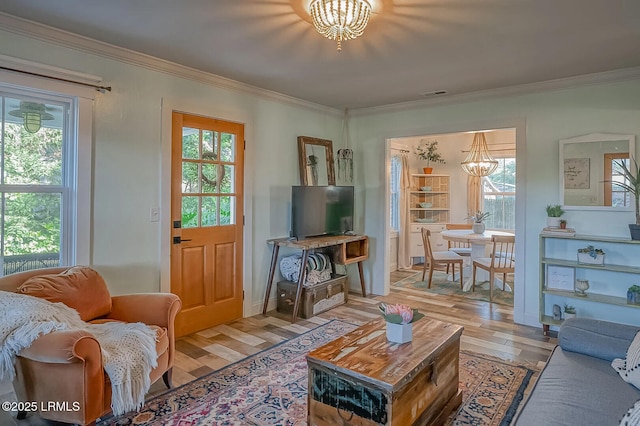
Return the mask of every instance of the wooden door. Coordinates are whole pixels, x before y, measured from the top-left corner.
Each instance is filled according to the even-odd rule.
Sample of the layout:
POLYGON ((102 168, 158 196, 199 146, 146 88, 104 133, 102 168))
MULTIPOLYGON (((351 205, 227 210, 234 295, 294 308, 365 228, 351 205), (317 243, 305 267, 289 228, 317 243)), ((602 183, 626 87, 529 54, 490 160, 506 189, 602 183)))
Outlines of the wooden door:
POLYGON ((183 306, 176 320, 176 335, 181 336, 242 317, 243 295, 242 278, 244 126, 240 124, 174 112, 172 118, 172 176, 171 213, 172 239, 171 262, 171 291, 181 297, 183 306))

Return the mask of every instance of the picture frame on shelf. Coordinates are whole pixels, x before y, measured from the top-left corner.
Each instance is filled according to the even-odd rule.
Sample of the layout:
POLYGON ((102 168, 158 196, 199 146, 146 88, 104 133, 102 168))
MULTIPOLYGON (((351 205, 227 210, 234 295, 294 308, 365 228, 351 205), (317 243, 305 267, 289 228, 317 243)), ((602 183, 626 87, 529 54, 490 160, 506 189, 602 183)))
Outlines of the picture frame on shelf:
POLYGON ((575 268, 555 265, 547 265, 547 279, 546 281, 548 290, 574 291, 575 275, 575 268))

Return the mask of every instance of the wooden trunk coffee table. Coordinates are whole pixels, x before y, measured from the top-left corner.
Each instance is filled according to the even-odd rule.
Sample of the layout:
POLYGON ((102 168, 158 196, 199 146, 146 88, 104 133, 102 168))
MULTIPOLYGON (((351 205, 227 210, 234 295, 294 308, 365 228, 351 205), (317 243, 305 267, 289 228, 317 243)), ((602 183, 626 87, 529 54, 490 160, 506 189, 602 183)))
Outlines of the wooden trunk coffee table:
POLYGON ((342 337, 307 354, 309 373, 308 400, 308 425, 410 425, 443 424, 451 411, 461 405, 462 393, 459 389, 459 355, 460 337, 464 327, 429 319, 425 317, 413 323, 413 341, 403 344, 392 343, 387 340, 385 322, 382 318, 364 325, 342 337))

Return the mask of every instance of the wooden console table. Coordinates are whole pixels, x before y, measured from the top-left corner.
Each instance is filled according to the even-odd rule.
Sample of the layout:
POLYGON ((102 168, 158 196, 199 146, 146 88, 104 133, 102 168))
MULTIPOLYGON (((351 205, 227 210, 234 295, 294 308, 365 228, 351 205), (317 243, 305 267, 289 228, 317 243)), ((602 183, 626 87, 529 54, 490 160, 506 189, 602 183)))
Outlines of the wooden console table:
POLYGON ((267 240, 267 243, 273 245, 271 261, 263 307, 263 314, 266 314, 267 308, 277 264, 279 251, 280 247, 286 247, 301 250, 302 254, 299 276, 296 293, 291 322, 295 322, 297 318, 298 314, 302 290, 302 286, 306 278, 306 265, 310 251, 323 248, 331 248, 333 251, 333 263, 336 264, 346 265, 356 263, 358 264, 360 282, 363 296, 366 296, 366 292, 364 279, 362 262, 368 258, 368 237, 363 235, 340 235, 338 236, 330 236, 310 238, 303 240, 292 240, 288 238, 279 238, 267 240))

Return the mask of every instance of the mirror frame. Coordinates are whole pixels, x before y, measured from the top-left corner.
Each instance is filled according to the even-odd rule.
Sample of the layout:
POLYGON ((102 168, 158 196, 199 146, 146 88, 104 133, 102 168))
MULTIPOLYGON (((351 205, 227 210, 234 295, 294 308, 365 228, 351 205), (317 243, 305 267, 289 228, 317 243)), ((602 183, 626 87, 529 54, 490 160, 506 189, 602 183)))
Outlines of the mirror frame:
POLYGON ((564 151, 565 145, 572 144, 617 141, 628 141, 628 152, 631 159, 635 158, 635 135, 625 134, 603 133, 592 133, 586 135, 559 140, 559 199, 560 203, 565 210, 594 210, 617 211, 633 211, 633 205, 626 207, 616 207, 600 205, 589 205, 585 206, 567 205, 565 203, 564 162, 565 164, 564 151))
POLYGON ((330 140, 321 139, 307 136, 298 136, 297 141, 298 139, 299 162, 301 185, 306 186, 311 186, 307 179, 306 164, 307 153, 306 148, 307 145, 317 145, 325 148, 326 156, 326 161, 327 179, 328 185, 335 185, 335 176, 333 158, 333 152, 332 141, 330 140))

